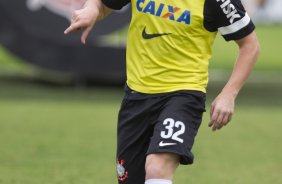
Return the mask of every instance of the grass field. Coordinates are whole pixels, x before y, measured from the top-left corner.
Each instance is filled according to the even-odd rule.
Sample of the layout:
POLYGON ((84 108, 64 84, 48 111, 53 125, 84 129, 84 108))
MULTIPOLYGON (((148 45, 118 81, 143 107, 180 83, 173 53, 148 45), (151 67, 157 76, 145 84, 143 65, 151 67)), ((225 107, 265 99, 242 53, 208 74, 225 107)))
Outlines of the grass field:
MULTIPOLYGON (((1 147, 0 158, 0 183, 7 184, 60 184, 73 184, 77 183, 84 184, 92 183, 109 184, 115 183, 115 155, 116 117, 122 95, 121 89, 115 88, 106 89, 102 88, 82 89, 51 87, 32 84, 14 84, 2 82, 2 86, 0 94, 0 113, 0 143, 1 147)), ((175 182, 179 184, 190 183, 204 184, 209 183, 227 183, 232 184, 251 183, 258 184, 273 183, 278 184, 282 182, 282 149, 281 144, 282 136, 281 132, 282 126, 281 122, 282 102, 272 105, 272 97, 262 96, 262 93, 253 98, 248 97, 248 104, 243 96, 239 98, 236 113, 232 123, 225 129, 219 132, 213 133, 207 128, 208 118, 208 113, 206 113, 194 149, 196 156, 196 164, 189 167, 180 167, 175 182)), ((209 96, 209 104, 211 96, 209 96)))
MULTIPOLYGON (((123 94, 121 88, 108 87, 104 88, 100 87, 84 88, 69 86, 48 86, 28 81, 19 81, 8 77, 15 74, 24 75, 30 75, 29 70, 17 59, 0 49, 0 184, 111 184, 116 184, 115 154, 116 146, 116 120, 120 102, 123 94)), ((191 166, 181 166, 176 175, 175 184, 187 184, 191 183, 200 184, 278 184, 282 183, 282 133, 282 88, 280 74, 282 70, 281 54, 277 41, 271 37, 275 34, 281 34, 282 27, 265 28, 261 26, 258 30, 258 35, 263 38, 263 52, 258 66, 256 70, 263 71, 267 70, 268 77, 257 75, 246 85, 237 100, 237 106, 233 120, 230 125, 221 131, 213 133, 207 126, 210 102, 216 95, 224 83, 213 79, 209 87, 207 102, 207 110, 193 150, 196 156, 195 164, 191 166), (275 76, 276 80, 272 80, 271 76, 275 76), (278 55, 271 54, 274 50, 278 55), (271 40, 272 45, 266 40, 271 40)), ((222 40, 218 39, 216 43, 215 54, 211 68, 216 69, 230 69, 232 64, 223 62, 231 59, 228 47, 222 46, 222 40)))

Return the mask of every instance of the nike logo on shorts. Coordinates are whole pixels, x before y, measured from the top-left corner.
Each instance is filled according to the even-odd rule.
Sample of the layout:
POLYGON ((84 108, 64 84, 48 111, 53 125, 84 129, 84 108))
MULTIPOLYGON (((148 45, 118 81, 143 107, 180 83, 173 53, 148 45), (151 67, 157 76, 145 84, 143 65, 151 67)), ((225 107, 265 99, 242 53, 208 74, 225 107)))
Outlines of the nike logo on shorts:
POLYGON ((142 37, 145 39, 150 39, 162 36, 165 36, 170 34, 172 33, 158 33, 160 34, 156 33, 150 34, 146 33, 146 26, 145 26, 142 32, 142 37))
POLYGON ((178 144, 176 143, 166 143, 162 141, 159 143, 160 148, 161 147, 170 146, 178 144))

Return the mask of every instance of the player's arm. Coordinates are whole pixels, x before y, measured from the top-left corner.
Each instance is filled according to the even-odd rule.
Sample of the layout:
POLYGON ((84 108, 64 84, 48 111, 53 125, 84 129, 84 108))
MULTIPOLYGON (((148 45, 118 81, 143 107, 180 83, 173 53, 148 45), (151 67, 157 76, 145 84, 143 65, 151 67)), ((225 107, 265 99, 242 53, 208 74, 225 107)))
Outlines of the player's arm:
POLYGON ((207 5, 205 8, 205 15, 207 18, 205 22, 205 27, 210 31, 218 31, 223 37, 226 41, 235 40, 235 41, 239 47, 239 53, 230 78, 225 86, 220 93, 213 102, 211 108, 210 117, 210 121, 209 125, 213 130, 217 130, 228 124, 231 120, 234 109, 235 103, 235 99, 250 73, 257 59, 259 51, 259 44, 256 35, 254 31, 255 27, 253 23, 244 8, 240 0, 217 0, 215 1, 206 1, 207 5))
POLYGON ((86 41, 86 39, 97 21, 102 19, 111 12, 111 9, 106 7, 102 2, 101 0, 87 0, 84 5, 82 9, 74 11, 74 12, 71 19, 71 23, 69 27, 63 32, 66 34, 76 31, 82 31, 81 40, 81 41, 84 45, 86 41))
POLYGON ((245 37, 241 39, 236 41, 236 42, 239 47, 239 53, 236 61, 230 78, 220 93, 213 102, 211 107, 210 120, 209 126, 214 130, 217 130, 228 124, 229 121, 231 120, 235 105, 235 100, 240 90, 250 74, 256 62, 260 49, 258 40, 254 31, 252 33, 245 37))

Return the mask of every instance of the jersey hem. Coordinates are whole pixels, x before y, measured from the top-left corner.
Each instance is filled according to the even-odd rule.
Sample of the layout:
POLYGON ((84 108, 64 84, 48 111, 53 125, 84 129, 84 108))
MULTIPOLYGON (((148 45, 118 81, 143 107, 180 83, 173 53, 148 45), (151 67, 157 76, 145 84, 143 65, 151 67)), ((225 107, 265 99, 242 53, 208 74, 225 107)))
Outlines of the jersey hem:
POLYGON ((184 90, 188 90, 199 91, 205 93, 206 93, 206 88, 202 87, 191 86, 187 85, 172 86, 166 87, 155 87, 141 86, 136 84, 132 84, 128 82, 127 83, 128 87, 137 92, 143 93, 146 94, 154 94, 165 93, 177 91, 184 90))

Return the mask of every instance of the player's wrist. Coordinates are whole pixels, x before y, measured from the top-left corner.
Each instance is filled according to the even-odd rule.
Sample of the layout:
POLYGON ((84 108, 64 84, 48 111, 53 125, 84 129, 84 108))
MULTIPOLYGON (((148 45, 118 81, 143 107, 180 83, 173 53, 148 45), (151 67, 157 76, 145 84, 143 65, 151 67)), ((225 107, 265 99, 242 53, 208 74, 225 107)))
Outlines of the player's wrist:
POLYGON ((240 89, 235 87, 232 87, 226 86, 222 89, 221 93, 223 94, 227 94, 225 95, 232 97, 230 98, 234 98, 234 101, 239 93, 240 89))
POLYGON ((87 0, 84 5, 84 8, 88 8, 93 11, 93 14, 94 12, 96 14, 96 18, 97 16, 99 20, 100 17, 103 17, 103 4, 101 0, 87 0))

